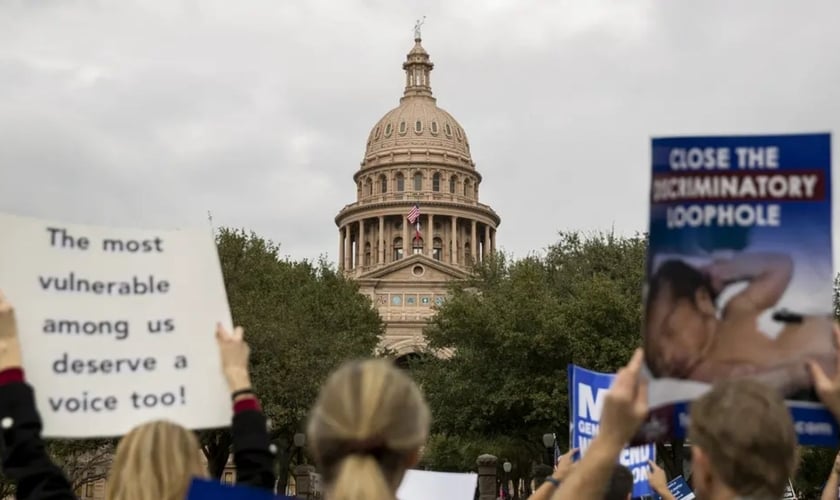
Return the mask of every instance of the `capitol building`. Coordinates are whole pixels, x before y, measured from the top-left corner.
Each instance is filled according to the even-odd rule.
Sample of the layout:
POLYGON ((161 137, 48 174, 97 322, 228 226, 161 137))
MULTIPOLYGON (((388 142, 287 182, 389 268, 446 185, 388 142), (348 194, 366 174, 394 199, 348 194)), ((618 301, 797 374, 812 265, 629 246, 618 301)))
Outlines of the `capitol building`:
POLYGON ((387 328, 383 346, 395 352, 398 362, 404 362, 424 348, 423 328, 434 313, 434 306, 443 304, 450 281, 466 278, 472 265, 496 251, 496 232, 501 219, 491 207, 478 201, 482 179, 471 156, 470 143, 464 130, 451 114, 438 106, 432 91, 430 75, 434 66, 422 44, 419 28, 415 32, 415 42, 403 65, 406 77, 404 92, 397 107, 387 112, 371 129, 359 170, 352 176, 356 186, 356 201, 342 208, 334 220, 339 230, 339 266, 345 275, 357 281, 361 291, 373 300, 387 328))

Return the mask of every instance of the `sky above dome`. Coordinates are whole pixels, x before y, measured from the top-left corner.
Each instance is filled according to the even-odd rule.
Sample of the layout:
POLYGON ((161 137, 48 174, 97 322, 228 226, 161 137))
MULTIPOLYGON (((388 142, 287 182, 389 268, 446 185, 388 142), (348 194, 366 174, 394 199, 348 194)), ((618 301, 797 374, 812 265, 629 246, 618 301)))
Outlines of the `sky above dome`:
POLYGON ((357 194, 351 175, 359 168, 369 130, 383 114, 397 105, 405 82, 401 65, 412 46, 413 21, 424 14, 423 44, 435 65, 431 83, 439 105, 454 115, 469 135, 473 159, 482 175, 481 200, 500 213, 499 247, 520 257, 556 242, 558 230, 616 231, 627 236, 647 229, 650 137, 667 135, 831 131, 840 125, 839 3, 834 0, 706 0, 699 2, 628 0, 463 0, 453 1, 321 0, 232 2, 228 0, 91 1, 87 0, 3 0, 0 13, 0 211, 86 223, 158 228, 205 226, 209 209, 216 225, 242 227, 279 242, 283 253, 295 258, 336 257, 339 243, 333 216, 357 194))

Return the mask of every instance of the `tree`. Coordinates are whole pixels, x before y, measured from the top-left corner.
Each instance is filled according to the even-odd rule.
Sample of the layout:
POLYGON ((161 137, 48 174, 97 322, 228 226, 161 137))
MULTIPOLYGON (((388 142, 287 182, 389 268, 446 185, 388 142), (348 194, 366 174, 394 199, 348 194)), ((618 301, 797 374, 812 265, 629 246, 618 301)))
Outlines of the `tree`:
MULTIPOLYGON (((265 412, 272 422, 272 436, 278 451, 280 486, 284 487, 294 453, 293 435, 302 430, 306 416, 328 374, 347 359, 372 356, 383 332, 383 324, 371 301, 358 292, 358 286, 322 260, 316 263, 281 259, 277 245, 254 234, 222 228, 217 237, 217 244, 229 302, 234 322, 243 327, 252 352, 251 365, 252 381, 260 398, 265 412)), ((230 437, 226 430, 202 433, 202 446, 213 474, 220 478, 230 449, 230 437)))
POLYGON ((47 443, 48 453, 62 469, 70 482, 74 491, 88 483, 92 483, 107 477, 113 457, 115 446, 114 441, 110 440, 49 440, 47 443))
MULTIPOLYGON (((623 238, 608 234, 585 235, 573 232, 561 233, 559 241, 550 247, 544 257, 531 256, 514 262, 499 254, 476 266, 471 278, 453 285, 449 299, 438 311, 426 331, 430 351, 451 350, 449 358, 426 357, 412 368, 424 388, 435 416, 433 433, 505 444, 526 451, 513 467, 523 472, 543 460, 542 434, 555 431, 563 447, 568 447, 568 395, 567 364, 573 363, 609 373, 623 365, 640 341, 642 279, 644 275, 645 239, 641 236, 623 238)), ((429 460, 445 459, 472 468, 475 456, 452 461, 452 448, 442 456, 434 446, 444 446, 443 438, 430 442, 429 460)))

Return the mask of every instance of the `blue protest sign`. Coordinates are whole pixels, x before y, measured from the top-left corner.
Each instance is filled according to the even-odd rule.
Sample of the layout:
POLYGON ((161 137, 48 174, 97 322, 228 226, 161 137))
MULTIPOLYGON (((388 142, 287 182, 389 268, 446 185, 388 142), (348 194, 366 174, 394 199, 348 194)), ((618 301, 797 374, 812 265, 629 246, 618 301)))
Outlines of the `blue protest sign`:
POLYGON ((282 496, 276 496, 272 493, 265 490, 243 486, 231 486, 222 484, 217 481, 196 478, 192 481, 187 495, 186 500, 293 500, 292 497, 282 496))
POLYGON ((696 497, 681 474, 670 481, 667 485, 668 489, 675 498, 675 500, 692 500, 696 497))
MULTIPOLYGON (((595 372, 571 365, 569 370, 570 378, 572 437, 573 447, 580 448, 580 457, 584 456, 593 437, 597 435, 605 396, 614 379, 615 375, 595 372)), ((648 481, 648 475, 649 469, 648 460, 655 460, 655 445, 647 444, 623 449, 618 461, 630 470, 634 479, 633 497, 640 497, 650 495, 651 491, 648 481)))
POLYGON ((838 440, 837 426, 830 414, 814 400, 810 377, 800 367, 805 359, 817 362, 832 376, 836 370, 837 349, 832 337, 833 291, 831 134, 796 134, 790 135, 660 138, 652 140, 649 237, 643 332, 646 368, 650 375, 651 419, 642 431, 644 442, 684 436, 688 422, 685 403, 702 394, 708 386, 722 379, 748 376, 775 388, 789 403, 801 445, 834 445, 838 440))

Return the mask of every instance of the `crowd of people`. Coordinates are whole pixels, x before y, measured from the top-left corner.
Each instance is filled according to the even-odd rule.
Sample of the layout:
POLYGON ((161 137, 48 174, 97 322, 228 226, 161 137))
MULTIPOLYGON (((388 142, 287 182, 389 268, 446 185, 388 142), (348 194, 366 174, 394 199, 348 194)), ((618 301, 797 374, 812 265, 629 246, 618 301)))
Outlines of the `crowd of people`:
MULTIPOLYGON (((431 414, 421 390, 406 373, 385 360, 365 360, 346 363, 329 377, 312 409, 307 429, 310 452, 325 480, 325 497, 329 500, 393 500, 406 471, 416 465, 429 434, 431 414)), ((753 379, 742 378, 717 381, 711 390, 692 404, 689 437, 692 447, 692 487, 701 500, 780 499, 797 466, 797 440, 791 415, 778 391, 753 379)), ((582 459, 573 462, 574 449, 559 459, 554 472, 532 496, 531 500, 629 500, 634 480, 627 469, 618 464, 620 453, 648 416, 648 385, 641 373, 644 353, 639 349, 619 372, 604 401, 599 432, 582 459)), ((17 498, 29 500, 76 499, 70 483, 46 451, 32 387, 26 383, 13 307, 0 293, 0 416, 3 473, 16 484, 17 498)), ((194 432, 168 421, 154 421, 137 426, 120 440, 107 483, 107 500, 184 500, 192 478, 207 476, 194 432)), ((216 334, 223 368, 233 406, 231 430, 238 483, 273 491, 275 484, 274 461, 267 424, 249 377, 249 349, 240 327, 231 332, 218 325, 216 334)), ((812 363, 807 367, 818 396, 836 418, 840 418, 840 375, 828 377, 820 364, 812 363)), ((673 498, 667 487, 665 472, 651 461, 650 486, 665 500, 673 498)), ((837 499, 840 458, 825 485, 822 500, 837 499)), ((835 341, 840 345, 840 329, 834 328, 835 341)))

